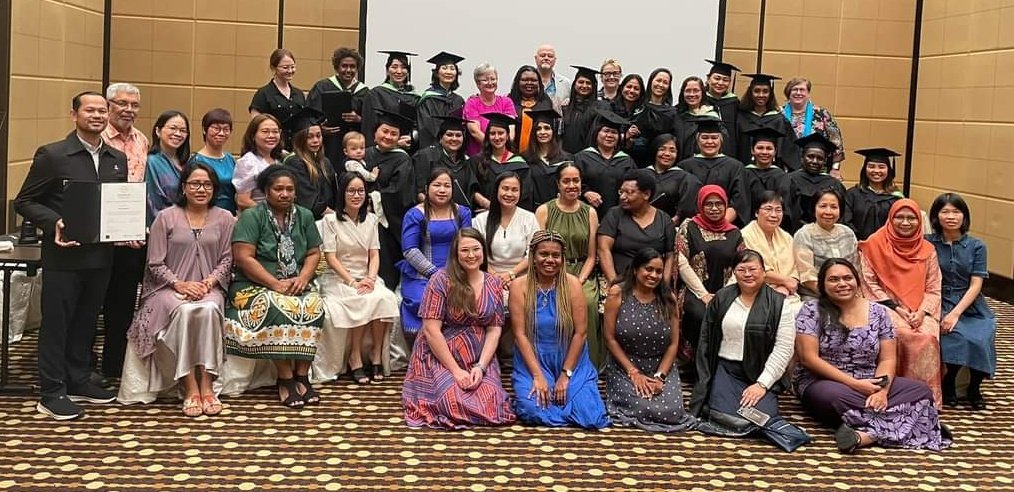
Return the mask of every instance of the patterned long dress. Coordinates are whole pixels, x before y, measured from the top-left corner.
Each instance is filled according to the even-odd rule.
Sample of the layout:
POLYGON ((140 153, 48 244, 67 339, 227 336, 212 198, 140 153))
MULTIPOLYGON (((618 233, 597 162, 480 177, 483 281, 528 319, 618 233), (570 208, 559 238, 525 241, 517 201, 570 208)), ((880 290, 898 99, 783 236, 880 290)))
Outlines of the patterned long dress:
MULTIPOLYGON (((793 382, 804 408, 818 420, 833 428, 843 421, 854 429, 868 434, 880 446, 916 449, 923 448, 938 450, 949 447, 950 441, 941 437, 939 418, 932 391, 924 382, 904 377, 894 377, 889 393, 887 410, 880 412, 865 408, 866 396, 837 381, 822 379, 799 364, 795 370, 793 382)), ((796 320, 797 336, 810 336, 817 339, 820 358, 857 379, 875 378, 881 342, 895 339, 895 332, 886 307, 870 302, 868 325, 845 330, 822 325, 818 320, 817 301, 813 300, 805 303, 796 320)))
MULTIPOLYGON (((415 341, 404 382, 402 398, 406 423, 411 427, 425 427, 453 429, 479 425, 503 425, 513 423, 516 419, 508 395, 502 386, 500 369, 495 356, 488 365, 482 380, 477 387, 467 390, 459 387, 451 371, 440 362, 434 354, 425 336, 418 336, 415 341)), ((505 317, 501 281, 493 275, 485 275, 483 287, 477 299, 477 317, 463 312, 451 312, 447 302, 450 286, 446 272, 441 270, 431 278, 424 293, 419 311, 420 318, 441 320, 443 335, 451 355, 460 368, 468 370, 478 362, 486 336, 486 326, 503 326, 505 317)))

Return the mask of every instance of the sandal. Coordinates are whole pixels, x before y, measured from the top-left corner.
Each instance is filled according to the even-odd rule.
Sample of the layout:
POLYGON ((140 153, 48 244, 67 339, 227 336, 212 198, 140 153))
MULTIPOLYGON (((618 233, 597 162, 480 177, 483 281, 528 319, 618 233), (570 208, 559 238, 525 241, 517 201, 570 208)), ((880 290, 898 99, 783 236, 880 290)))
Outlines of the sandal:
POLYGON ((293 378, 296 382, 303 385, 306 389, 302 396, 302 399, 305 405, 309 406, 314 405, 318 405, 320 402, 320 396, 314 389, 309 380, 308 375, 294 375, 293 378))
POLYGON ((845 454, 854 454, 859 448, 861 444, 861 437, 857 432, 846 424, 843 423, 835 432, 835 439, 838 450, 845 454))
MULTIPOLYGON (((276 380, 277 387, 280 389, 284 388, 289 393, 285 399, 280 401, 281 405, 289 408, 296 409, 302 408, 305 402, 302 397, 298 392, 296 382, 293 378, 283 379, 280 378, 276 380)), ((278 398, 281 398, 280 393, 278 398)))
POLYGON ((203 403, 203 414, 205 415, 212 416, 220 414, 223 409, 223 407, 219 399, 213 394, 202 395, 201 399, 203 403))
POLYGON ((351 370, 351 379, 356 383, 362 385, 368 384, 370 381, 370 377, 366 374, 364 365, 357 368, 351 370))
POLYGON ((183 414, 188 417, 197 417, 203 414, 203 408, 199 394, 198 396, 186 398, 183 402, 182 409, 183 414))
POLYGON ((384 374, 384 369, 382 364, 377 363, 373 363, 371 369, 371 374, 370 383, 379 383, 383 381, 385 377, 384 374))

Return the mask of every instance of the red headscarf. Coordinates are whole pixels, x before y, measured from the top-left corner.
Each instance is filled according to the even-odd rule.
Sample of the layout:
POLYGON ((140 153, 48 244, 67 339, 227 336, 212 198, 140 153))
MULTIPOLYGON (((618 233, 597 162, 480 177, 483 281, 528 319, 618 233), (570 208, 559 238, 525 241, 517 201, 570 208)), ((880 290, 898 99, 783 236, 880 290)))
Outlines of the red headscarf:
POLYGON ((927 261, 934 251, 934 247, 923 238, 923 218, 918 204, 912 199, 900 199, 893 204, 889 212, 886 224, 869 236, 867 240, 859 242, 858 248, 863 254, 862 258, 875 272, 880 283, 885 289, 897 297, 897 301, 909 310, 915 310, 921 305, 925 291, 926 278, 928 270, 927 261), (917 218, 917 232, 910 237, 903 237, 898 235, 893 225, 893 219, 899 211, 906 208, 913 212, 917 218))
POLYGON ((724 204, 728 207, 728 200, 726 192, 721 186, 715 185, 706 185, 700 188, 697 199, 697 214, 691 219, 701 228, 714 233, 729 232, 737 228, 727 220, 724 214, 720 220, 716 221, 712 221, 704 214, 704 203, 707 198, 712 195, 716 195, 720 197, 724 204))

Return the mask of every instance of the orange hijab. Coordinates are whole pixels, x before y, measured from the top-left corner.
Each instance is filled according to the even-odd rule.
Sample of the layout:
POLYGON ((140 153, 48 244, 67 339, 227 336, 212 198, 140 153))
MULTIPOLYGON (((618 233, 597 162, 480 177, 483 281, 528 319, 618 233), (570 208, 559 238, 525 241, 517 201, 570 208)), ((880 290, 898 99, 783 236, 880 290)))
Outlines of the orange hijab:
POLYGON ((923 218, 918 204, 912 199, 899 199, 891 206, 886 224, 869 236, 867 240, 859 242, 858 248, 863 254, 863 261, 868 263, 885 289, 897 297, 897 301, 909 310, 917 310, 923 300, 928 269, 927 262, 934 250, 933 246, 923 238, 923 218), (893 219, 898 212, 906 207, 916 214, 919 230, 912 236, 907 238, 899 236, 893 227, 893 219))

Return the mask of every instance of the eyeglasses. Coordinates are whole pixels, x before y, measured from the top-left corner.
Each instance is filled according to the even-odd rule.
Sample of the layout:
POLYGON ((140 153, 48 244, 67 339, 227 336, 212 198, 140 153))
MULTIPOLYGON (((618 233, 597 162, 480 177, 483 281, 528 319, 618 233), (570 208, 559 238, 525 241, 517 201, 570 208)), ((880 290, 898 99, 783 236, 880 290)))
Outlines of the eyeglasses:
POLYGON ((763 206, 757 210, 770 214, 776 215, 783 214, 783 209, 779 207, 763 206))
POLYGON ((258 131, 258 133, 264 135, 280 135, 280 132, 281 133, 279 129, 262 129, 258 131))
POLYGON ((223 134, 230 134, 232 130, 231 126, 223 125, 213 125, 208 127, 208 132, 223 134))
POLYGON ((719 209, 727 207, 725 206, 727 205, 723 202, 719 201, 715 202, 706 202, 703 204, 703 208, 709 209, 719 209))
POLYGON ((163 127, 163 129, 169 132, 169 134, 177 134, 186 135, 189 133, 187 129, 182 127, 171 126, 163 127))
POLYGON ((759 274, 762 270, 756 267, 741 267, 735 269, 733 273, 740 275, 744 275, 749 274, 754 275, 759 274))
POLYGON ((352 196, 363 196, 366 194, 366 190, 362 188, 354 189, 349 188, 351 189, 346 189, 346 194, 352 196))
POLYGON ((901 222, 906 222, 917 223, 918 221, 918 217, 914 216, 908 216, 896 215, 893 219, 894 221, 901 222))
POLYGON ((209 181, 200 182, 194 181, 189 181, 185 183, 190 191, 197 191, 202 189, 210 191, 213 190, 213 183, 209 181))
POLYGON ((121 108, 128 108, 132 109, 137 110, 141 108, 141 104, 138 102, 129 102, 121 100, 115 99, 111 99, 108 101, 121 108))
POLYGON ((620 78, 621 74, 621 72, 615 71, 610 71, 608 72, 603 72, 601 73, 604 79, 605 78, 620 78))

